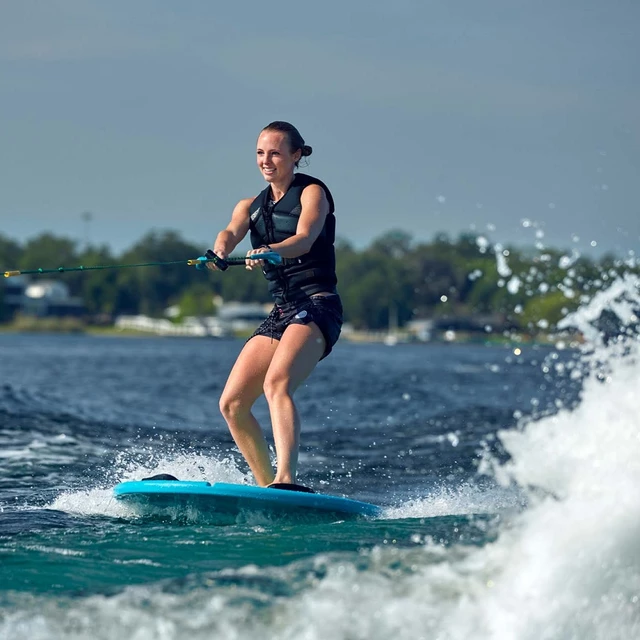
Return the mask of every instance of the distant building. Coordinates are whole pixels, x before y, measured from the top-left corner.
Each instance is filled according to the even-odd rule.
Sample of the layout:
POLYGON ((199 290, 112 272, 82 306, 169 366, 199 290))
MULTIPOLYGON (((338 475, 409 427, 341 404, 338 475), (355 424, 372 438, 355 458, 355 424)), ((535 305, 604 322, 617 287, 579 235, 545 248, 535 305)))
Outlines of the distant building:
POLYGON ((483 315, 440 317, 433 319, 433 324, 431 329, 434 339, 438 337, 451 342, 457 334, 477 335, 498 334, 516 329, 517 325, 511 320, 507 319, 504 314, 490 314, 483 315))
POLYGON ((216 317, 188 317, 178 324, 164 318, 153 318, 143 315, 127 316, 123 315, 116 318, 115 327, 122 330, 131 330, 163 336, 222 337, 229 334, 225 326, 220 323, 216 317))
POLYGON ((257 303, 228 302, 219 307, 218 312, 218 317, 220 321, 230 327, 232 331, 245 331, 256 328, 269 314, 272 304, 265 305, 257 303))
POLYGON ((3 298, 3 316, 6 318, 12 318, 16 313, 22 309, 24 298, 24 291, 27 286, 29 281, 27 277, 22 275, 4 279, 3 288, 4 293, 3 298))
POLYGON ((432 319, 419 319, 410 321, 406 324, 406 329, 411 336, 416 340, 423 342, 429 342, 432 338, 434 324, 432 319))
POLYGON ((85 308, 81 298, 70 296, 68 287, 64 282, 49 280, 39 280, 28 283, 24 288, 19 310, 25 314, 39 317, 54 316, 58 317, 81 316, 85 313, 85 308))
MULTIPOLYGON (((116 329, 133 330, 167 336, 223 337, 254 330, 268 315, 271 305, 266 305, 247 303, 223 303, 222 298, 215 301, 218 306, 218 316, 185 317, 180 323, 173 322, 165 318, 152 318, 144 315, 128 316, 119 316, 115 322, 116 329)), ((179 308, 175 306, 167 309, 164 314, 175 319, 179 314, 179 308)))

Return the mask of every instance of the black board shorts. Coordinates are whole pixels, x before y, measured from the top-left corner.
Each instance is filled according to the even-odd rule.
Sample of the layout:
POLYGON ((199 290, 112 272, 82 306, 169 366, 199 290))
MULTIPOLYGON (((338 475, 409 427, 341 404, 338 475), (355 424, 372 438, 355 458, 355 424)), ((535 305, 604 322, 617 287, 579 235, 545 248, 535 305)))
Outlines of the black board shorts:
POLYGON ((275 305, 269 315, 250 337, 265 336, 279 341, 287 327, 292 324, 306 325, 313 322, 318 326, 325 340, 325 350, 321 358, 325 358, 331 351, 339 337, 343 322, 343 309, 339 295, 335 294, 328 295, 313 295, 301 301, 288 303, 281 305, 275 305))

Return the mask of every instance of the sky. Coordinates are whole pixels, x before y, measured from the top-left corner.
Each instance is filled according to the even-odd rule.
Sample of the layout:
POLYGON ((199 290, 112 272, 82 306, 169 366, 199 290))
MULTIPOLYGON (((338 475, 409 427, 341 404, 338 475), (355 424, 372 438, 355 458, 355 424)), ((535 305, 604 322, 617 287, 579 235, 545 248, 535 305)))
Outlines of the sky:
POLYGON ((631 0, 325 0, 321 2, 233 0, 0 0, 0 234, 22 242, 45 231, 124 251, 152 229, 173 229, 205 249, 227 222, 237 200, 256 195, 265 186, 255 164, 255 143, 260 130, 273 119, 291 121, 314 150, 305 171, 326 181, 335 197, 339 236, 362 248, 389 230, 400 229, 422 242, 439 234, 478 233, 497 243, 546 246, 588 252, 640 253, 640 37, 640 1, 631 0))

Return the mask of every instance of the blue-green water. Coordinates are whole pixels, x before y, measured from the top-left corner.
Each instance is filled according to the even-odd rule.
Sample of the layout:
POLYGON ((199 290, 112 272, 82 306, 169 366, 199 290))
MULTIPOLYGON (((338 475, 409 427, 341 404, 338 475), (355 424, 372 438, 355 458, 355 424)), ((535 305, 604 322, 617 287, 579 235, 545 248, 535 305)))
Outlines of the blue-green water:
MULTIPOLYGON (((359 345, 341 342, 297 395, 303 426, 300 480, 321 491, 374 502, 385 507, 382 518, 351 522, 280 521, 261 514, 244 514, 234 525, 216 526, 203 513, 163 514, 141 518, 111 496, 114 483, 163 471, 185 479, 242 482, 250 479, 216 407, 219 393, 242 342, 232 340, 0 335, 0 638, 314 638, 538 638, 630 638, 638 626, 638 548, 638 510, 628 508, 602 521, 599 494, 614 490, 618 504, 628 498, 620 489, 638 478, 632 417, 638 383, 634 361, 623 368, 622 381, 592 388, 578 375, 567 375, 579 355, 573 350, 523 346, 517 355, 512 347, 444 345, 359 345), (601 470, 615 457, 630 476, 602 481, 601 470), (601 410, 608 422, 603 443, 601 410)), ((266 404, 258 403, 257 417, 268 426, 266 404)))

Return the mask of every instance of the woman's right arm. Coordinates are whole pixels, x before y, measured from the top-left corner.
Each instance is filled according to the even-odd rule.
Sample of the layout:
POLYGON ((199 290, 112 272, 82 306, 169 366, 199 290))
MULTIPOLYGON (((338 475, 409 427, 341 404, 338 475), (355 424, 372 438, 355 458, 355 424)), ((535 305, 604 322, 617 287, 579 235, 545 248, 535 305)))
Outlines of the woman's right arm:
MULTIPOLYGON (((227 227, 218 234, 214 243, 213 252, 221 258, 226 258, 236 247, 240 243, 247 233, 249 229, 250 220, 249 211, 253 198, 248 198, 240 201, 234 208, 231 219, 227 227)), ((211 262, 207 264, 209 265, 213 266, 211 262)))

